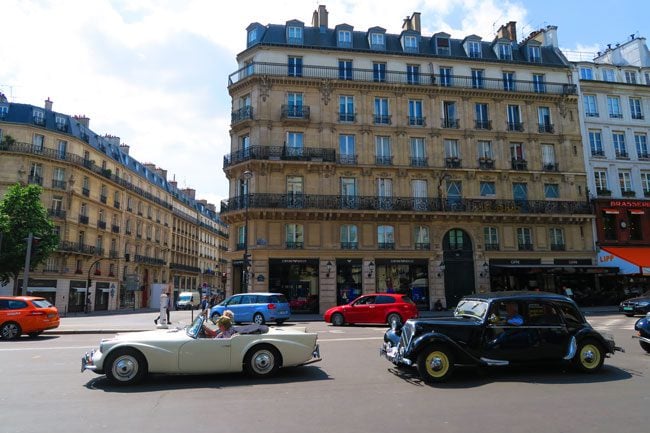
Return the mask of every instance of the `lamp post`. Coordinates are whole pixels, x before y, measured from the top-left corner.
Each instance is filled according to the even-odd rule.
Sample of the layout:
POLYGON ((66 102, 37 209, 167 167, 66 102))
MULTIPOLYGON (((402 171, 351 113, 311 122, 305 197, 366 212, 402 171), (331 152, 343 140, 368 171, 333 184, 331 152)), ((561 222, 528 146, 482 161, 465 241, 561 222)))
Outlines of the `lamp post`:
POLYGON ((244 185, 245 215, 244 238, 244 249, 243 264, 242 268, 244 285, 246 292, 250 292, 249 283, 249 277, 252 264, 251 259, 248 253, 248 242, 249 208, 249 182, 252 177, 252 171, 247 170, 242 173, 241 179, 244 181, 244 185))

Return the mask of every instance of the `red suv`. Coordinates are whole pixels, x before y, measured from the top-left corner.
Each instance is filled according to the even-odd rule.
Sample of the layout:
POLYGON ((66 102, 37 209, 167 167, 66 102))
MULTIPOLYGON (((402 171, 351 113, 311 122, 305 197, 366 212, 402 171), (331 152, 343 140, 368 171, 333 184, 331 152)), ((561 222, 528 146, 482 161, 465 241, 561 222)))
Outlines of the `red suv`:
POLYGON ((51 304, 48 300, 39 297, 23 296, 12 297, 6 296, 0 296, 0 339, 9 340, 18 338, 23 333, 27 334, 31 337, 35 337, 41 334, 45 330, 59 327, 60 320, 57 308, 51 304))
POLYGON ((338 306, 328 309, 325 313, 324 320, 331 323, 335 326, 341 326, 347 323, 352 324, 359 323, 390 324, 400 324, 409 319, 418 317, 418 311, 414 302, 410 299, 408 295, 400 294, 381 293, 379 294, 363 295, 348 304, 338 306))

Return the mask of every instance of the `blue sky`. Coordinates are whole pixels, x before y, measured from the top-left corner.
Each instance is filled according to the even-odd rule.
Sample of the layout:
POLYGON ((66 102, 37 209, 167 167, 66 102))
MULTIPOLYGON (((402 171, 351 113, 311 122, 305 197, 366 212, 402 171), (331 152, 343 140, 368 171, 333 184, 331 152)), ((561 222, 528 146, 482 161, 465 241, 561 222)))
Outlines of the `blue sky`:
MULTIPOLYGON (((245 46, 245 29, 251 22, 280 23, 296 18, 308 24, 319 2, 308 0, 248 0, 244 2, 200 0, 0 0, 3 36, 0 40, 0 90, 14 102, 42 105, 48 97, 54 102, 54 110, 68 114, 83 114, 91 118, 91 128, 95 133, 116 135, 131 146, 131 155, 143 162, 152 162, 168 171, 170 179, 175 177, 181 187, 195 187, 198 196, 218 205, 220 200, 228 196, 228 185, 222 170, 223 156, 230 151, 229 127, 231 102, 226 89, 228 75, 238 69, 234 58, 245 46)), ((532 31, 550 25, 557 25, 560 46, 566 50, 593 53, 611 44, 626 41, 631 33, 647 38, 647 19, 650 15, 650 2, 629 0, 609 1, 548 0, 544 1, 486 0, 373 0, 320 0, 328 9, 330 27, 344 22, 362 30, 377 25, 399 34, 403 18, 416 11, 421 12, 423 35, 444 31, 457 39, 475 33, 490 41, 499 26, 509 21, 517 21, 518 38, 522 39, 532 31)))

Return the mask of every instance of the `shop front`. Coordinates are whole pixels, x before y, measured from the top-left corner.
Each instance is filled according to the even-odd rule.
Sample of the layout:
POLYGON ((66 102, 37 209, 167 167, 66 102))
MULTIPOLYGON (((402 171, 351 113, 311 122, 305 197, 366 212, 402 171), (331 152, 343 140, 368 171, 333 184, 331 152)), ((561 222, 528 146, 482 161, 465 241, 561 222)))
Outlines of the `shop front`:
POLYGON ((110 282, 95 282, 95 291, 94 310, 108 310, 109 301, 110 297, 110 282))
POLYGON ((376 285, 378 293, 400 293, 407 294, 415 302, 419 309, 425 310, 429 309, 429 290, 428 259, 376 259, 376 285))
MULTIPOLYGON (((57 280, 51 280, 35 279, 29 278, 27 290, 24 294, 28 296, 41 297, 47 299, 51 303, 56 306, 57 280)), ((22 287, 22 279, 18 279, 18 287, 22 287)))
POLYGON ((86 287, 87 281, 73 280, 70 283, 68 302, 68 312, 83 312, 86 302, 86 294, 87 290, 86 287))
POLYGON ((606 287, 612 292, 617 293, 617 299, 621 300, 640 295, 650 290, 650 247, 608 247, 602 246, 598 253, 598 262, 599 266, 607 267, 616 266, 620 271, 614 275, 607 274, 607 278, 601 278, 601 286, 606 287))
POLYGON ((269 259, 269 292, 283 293, 288 300, 293 313, 318 313, 319 301, 319 259, 269 259))
POLYGON ((362 294, 362 261, 359 259, 336 259, 336 269, 337 273, 336 277, 337 285, 337 305, 344 305, 354 300, 362 294))

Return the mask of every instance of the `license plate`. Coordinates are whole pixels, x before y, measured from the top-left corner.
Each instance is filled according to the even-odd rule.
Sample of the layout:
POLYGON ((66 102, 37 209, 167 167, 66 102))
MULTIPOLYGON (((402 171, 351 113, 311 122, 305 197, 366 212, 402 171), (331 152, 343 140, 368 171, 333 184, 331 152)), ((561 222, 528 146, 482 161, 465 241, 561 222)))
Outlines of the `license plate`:
POLYGON ((629 307, 625 306, 627 307, 623 307, 623 310, 628 311, 632 311, 633 309, 633 307, 629 307))
POLYGON ((279 314, 287 314, 287 311, 279 311, 279 314))

